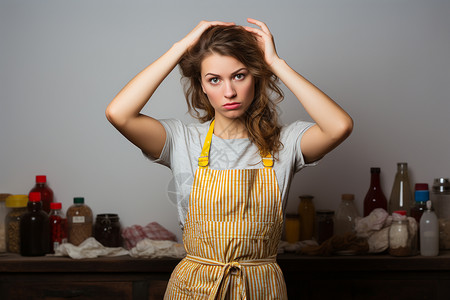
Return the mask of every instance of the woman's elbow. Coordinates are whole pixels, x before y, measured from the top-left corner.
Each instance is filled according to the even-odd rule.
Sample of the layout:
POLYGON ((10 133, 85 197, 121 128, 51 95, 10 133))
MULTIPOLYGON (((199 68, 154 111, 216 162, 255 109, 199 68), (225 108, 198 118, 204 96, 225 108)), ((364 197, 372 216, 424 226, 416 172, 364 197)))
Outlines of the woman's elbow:
POLYGON ((345 140, 346 138, 350 136, 352 132, 354 127, 354 123, 352 118, 349 116, 343 120, 336 125, 336 130, 335 139, 341 141, 345 140))

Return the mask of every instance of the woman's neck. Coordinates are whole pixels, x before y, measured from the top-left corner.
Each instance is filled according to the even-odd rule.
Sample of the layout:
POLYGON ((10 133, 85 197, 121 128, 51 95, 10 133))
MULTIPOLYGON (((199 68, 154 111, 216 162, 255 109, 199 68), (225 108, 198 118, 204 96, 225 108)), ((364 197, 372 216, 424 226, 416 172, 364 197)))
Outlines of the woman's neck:
POLYGON ((248 138, 248 133, 246 128, 242 120, 238 119, 221 119, 223 118, 215 120, 214 130, 214 134, 219 137, 223 139, 233 139, 248 138))

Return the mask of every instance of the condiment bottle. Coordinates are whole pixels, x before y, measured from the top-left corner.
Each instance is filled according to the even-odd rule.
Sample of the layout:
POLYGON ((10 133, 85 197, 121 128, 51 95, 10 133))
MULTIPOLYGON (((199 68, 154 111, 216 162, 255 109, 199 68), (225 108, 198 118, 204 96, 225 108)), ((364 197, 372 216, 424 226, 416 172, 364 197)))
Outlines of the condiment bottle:
POLYGON ((69 243, 77 246, 81 244, 83 241, 92 236, 93 230, 93 216, 92 211, 89 206, 84 203, 84 197, 75 197, 73 201, 73 205, 69 207, 66 214, 68 223, 68 239, 69 243))
POLYGON ((387 201, 381 188, 380 179, 380 172, 381 172, 380 168, 372 167, 370 170, 371 174, 371 178, 370 185, 369 189, 365 197, 363 207, 364 205, 364 211, 363 216, 365 217, 369 215, 373 210, 377 208, 381 208, 387 211, 387 201))
POLYGON ((439 229, 438 220, 436 214, 431 209, 432 205, 431 201, 427 201, 427 210, 423 214, 420 221, 420 254, 423 256, 437 256, 439 253, 439 229))
POLYGON ((415 197, 415 206, 411 208, 410 215, 418 222, 416 223, 420 223, 420 220, 423 213, 426 209, 426 202, 431 199, 429 199, 429 188, 427 183, 416 183, 415 186, 414 199, 415 197))
POLYGON ((354 194, 342 194, 340 204, 336 212, 335 233, 337 235, 343 235, 354 232, 355 220, 359 215, 356 208, 354 204, 354 194))
POLYGON ((414 200, 412 194, 408 171, 408 167, 407 163, 403 162, 404 163, 397 163, 397 169, 389 201, 389 213, 391 214, 395 211, 401 210, 405 210, 409 214, 411 209, 414 205, 414 200))
POLYGON ((59 202, 54 202, 50 204, 51 211, 49 215, 50 227, 50 253, 55 253, 56 249, 62 244, 67 242, 67 220, 62 210, 62 204, 59 202))
POLYGON ((16 253, 20 253, 20 224, 21 218, 27 211, 28 195, 10 195, 6 200, 6 206, 10 209, 5 219, 6 221, 6 240, 7 252, 16 253))
POLYGON ((37 175, 36 178, 36 182, 35 186, 31 189, 30 193, 33 192, 39 192, 41 195, 42 209, 48 214, 50 211, 50 203, 53 202, 53 197, 54 195, 52 189, 51 190, 47 184, 47 180, 46 175, 37 175))
POLYGON ((332 210, 317 210, 316 214, 317 224, 317 230, 316 237, 318 244, 320 244, 332 237, 334 233, 334 211, 332 210))
POLYGON ((299 197, 300 199, 300 203, 298 208, 300 219, 300 241, 313 239, 314 235, 315 217, 315 207, 313 201, 314 196, 308 195, 303 195, 299 197))
POLYGON ((392 215, 392 222, 389 229, 389 254, 393 256, 409 256, 412 254, 412 250, 411 237, 409 231, 409 222, 406 216, 406 211, 395 211, 392 215))
POLYGON ((49 253, 49 246, 50 244, 49 239, 50 235, 49 226, 49 219, 47 213, 42 210, 41 194, 38 192, 31 192, 29 195, 29 201, 27 205, 28 210, 22 217, 20 223, 20 242, 21 240, 20 252, 22 256, 42 256, 49 253))
POLYGON ((300 218, 298 214, 286 214, 285 225, 285 240, 290 243, 295 243, 299 241, 300 237, 300 218))

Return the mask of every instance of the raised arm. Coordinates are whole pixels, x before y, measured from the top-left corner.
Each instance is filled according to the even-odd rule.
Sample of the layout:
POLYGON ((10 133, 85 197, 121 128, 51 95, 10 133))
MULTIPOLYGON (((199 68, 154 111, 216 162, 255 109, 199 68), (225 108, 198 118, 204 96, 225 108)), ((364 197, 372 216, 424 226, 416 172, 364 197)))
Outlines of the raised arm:
POLYGON ((312 162, 319 159, 343 142, 350 134, 353 128, 353 120, 344 110, 323 92, 295 71, 283 60, 277 55, 272 36, 267 26, 262 22, 252 19, 248 19, 248 22, 257 25, 261 29, 248 27, 245 28, 257 36, 264 51, 266 60, 275 75, 290 89, 300 102, 316 124, 305 132, 301 140, 301 149, 306 162, 312 162))
POLYGON ((115 97, 110 103, 106 109, 106 117, 125 137, 147 154, 158 159, 164 146, 166 135, 165 129, 160 122, 153 118, 140 113, 143 108, 161 83, 175 67, 186 50, 194 44, 205 30, 210 27, 216 25, 229 25, 232 23, 214 22, 210 22, 202 21, 187 35, 183 39, 176 43, 164 54, 154 62, 143 70, 130 81, 115 97))

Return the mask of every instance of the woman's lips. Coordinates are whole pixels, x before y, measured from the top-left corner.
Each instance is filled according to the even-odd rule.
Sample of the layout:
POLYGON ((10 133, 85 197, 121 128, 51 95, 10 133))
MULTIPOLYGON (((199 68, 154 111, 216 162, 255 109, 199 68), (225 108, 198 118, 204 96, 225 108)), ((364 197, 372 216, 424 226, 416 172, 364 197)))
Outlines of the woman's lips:
POLYGON ((233 103, 228 103, 223 105, 224 108, 226 109, 233 110, 239 108, 241 104, 236 102, 231 102, 233 103))

